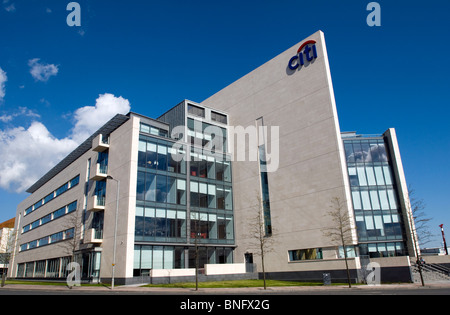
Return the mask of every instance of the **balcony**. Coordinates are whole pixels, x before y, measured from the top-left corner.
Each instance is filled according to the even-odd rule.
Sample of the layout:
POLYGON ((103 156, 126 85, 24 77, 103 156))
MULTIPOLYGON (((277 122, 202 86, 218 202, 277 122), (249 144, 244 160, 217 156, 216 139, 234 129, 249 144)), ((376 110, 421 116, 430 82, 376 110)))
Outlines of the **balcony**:
POLYGON ((105 209, 105 196, 99 196, 95 195, 90 198, 89 197, 87 207, 87 211, 91 211, 95 212, 100 211, 104 211, 105 209))
POLYGON ((99 134, 93 139, 92 144, 92 150, 98 152, 103 152, 109 149, 109 137, 104 136, 101 134, 99 134))
POLYGON ((102 230, 91 228, 93 229, 88 229, 86 233, 84 243, 91 244, 101 244, 103 240, 103 232, 102 230))
POLYGON ((104 164, 97 163, 94 167, 95 167, 93 171, 91 173, 90 180, 98 181, 107 179, 108 165, 104 164))

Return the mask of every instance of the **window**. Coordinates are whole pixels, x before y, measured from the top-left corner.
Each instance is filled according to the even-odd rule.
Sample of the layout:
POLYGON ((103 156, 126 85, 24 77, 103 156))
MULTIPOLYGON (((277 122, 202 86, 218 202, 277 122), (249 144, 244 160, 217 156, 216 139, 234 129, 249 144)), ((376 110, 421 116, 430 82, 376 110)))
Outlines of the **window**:
POLYGON ((185 174, 186 172, 185 152, 184 148, 178 146, 161 140, 146 140, 146 137, 141 136, 138 149, 138 167, 150 170, 157 170, 166 171, 174 173, 185 174))
POLYGON ((186 211, 184 210, 167 209, 147 207, 136 207, 135 230, 135 240, 146 241, 185 241, 186 237, 186 211))
POLYGON ((210 124, 197 120, 188 117, 188 142, 199 147, 202 147, 210 151, 219 152, 227 152, 227 129, 220 127, 216 125, 210 124))
POLYGON ((205 109, 191 104, 188 104, 188 113, 199 117, 205 118, 205 109))
POLYGON ((66 207, 64 207, 59 209, 54 212, 53 213, 53 220, 54 220, 64 215, 65 215, 66 211, 66 207))
POLYGON ((140 130, 141 132, 153 135, 164 137, 168 137, 168 131, 163 129, 148 125, 148 124, 141 123, 140 126, 140 130))
POLYGON ((68 183, 65 184, 57 189, 55 195, 56 196, 58 196, 62 194, 63 193, 68 190, 68 183))
POLYGON ((323 259, 322 248, 309 248, 311 249, 306 249, 290 250, 289 253, 289 261, 293 261, 312 260, 323 259))
POLYGON ((219 122, 225 124, 227 124, 227 116, 213 111, 211 111, 211 120, 219 122))
POLYGON ((50 201, 54 198, 54 192, 52 192, 52 193, 48 195, 44 198, 44 202, 45 204, 50 201))

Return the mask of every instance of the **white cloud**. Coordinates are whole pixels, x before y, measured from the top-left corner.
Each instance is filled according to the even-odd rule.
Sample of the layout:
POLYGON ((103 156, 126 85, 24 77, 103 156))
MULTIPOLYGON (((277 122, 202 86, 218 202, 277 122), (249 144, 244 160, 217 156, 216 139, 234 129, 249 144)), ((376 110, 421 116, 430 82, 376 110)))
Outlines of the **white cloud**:
POLYGON ((11 3, 9 4, 10 1, 8 0, 3 0, 4 9, 8 12, 15 12, 16 10, 15 3, 11 3))
POLYGON ((23 192, 33 184, 42 175, 42 171, 51 169, 55 165, 57 161, 65 157, 67 153, 76 148, 76 141, 66 138, 60 140, 53 137, 45 126, 39 122, 33 122, 29 128, 18 127, 4 131, 0 130, 0 187, 17 192, 23 192))
MULTIPOLYGON (((26 190, 48 171, 109 120, 118 113, 125 114, 131 110, 129 101, 121 97, 116 97, 110 93, 98 96, 95 106, 87 106, 76 110, 74 114, 74 126, 70 135, 61 139, 54 137, 43 123, 35 121, 27 128, 23 127, 16 127, 0 131, 0 188, 20 193, 26 190)), ((36 114, 23 107, 20 111, 26 115, 36 114)), ((1 116, 6 120, 12 120, 14 114, 1 116)))
POLYGON ((30 67, 30 72, 33 77, 36 81, 47 82, 51 76, 55 76, 57 75, 59 70, 58 66, 57 66, 53 64, 44 64, 39 62, 40 58, 37 58, 29 60, 28 64, 30 67))
POLYGON ((40 118, 40 115, 33 111, 34 110, 29 109, 26 107, 18 107, 18 111, 8 114, 4 114, 0 116, 0 121, 6 123, 11 121, 15 118, 21 116, 29 117, 34 118, 40 118))
POLYGON ((2 101, 5 96, 5 83, 7 80, 6 72, 4 71, 0 68, 0 102, 2 101))
POLYGON ((101 95, 97 98, 95 106, 88 106, 80 108, 75 111, 74 116, 76 122, 72 132, 72 138, 81 142, 88 137, 100 127, 106 123, 110 119, 118 113, 125 114, 129 112, 131 107, 129 101, 121 97, 116 97, 111 94, 108 93, 101 95))

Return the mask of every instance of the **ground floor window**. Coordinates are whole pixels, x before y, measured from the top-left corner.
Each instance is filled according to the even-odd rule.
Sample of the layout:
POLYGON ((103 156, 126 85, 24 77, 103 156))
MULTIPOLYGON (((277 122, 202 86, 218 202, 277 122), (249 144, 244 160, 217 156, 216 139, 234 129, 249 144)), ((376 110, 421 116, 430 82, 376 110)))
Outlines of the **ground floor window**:
MULTIPOLYGON (((19 263, 17 266, 16 278, 35 278, 58 279, 65 279, 71 271, 67 269, 68 264, 72 262, 72 257, 59 257, 61 258, 56 258, 37 261, 33 261, 24 263, 19 263)), ((80 253, 75 256, 75 262, 80 264, 82 280, 99 281, 100 272, 101 252, 90 252, 80 253)))
POLYGON ((313 260, 322 259, 323 259, 322 248, 311 248, 307 249, 289 250, 289 261, 313 260))
POLYGON ((382 243, 368 243, 359 245, 359 249, 360 255, 367 255, 371 258, 384 257, 404 256, 408 255, 407 251, 403 243, 404 242, 384 242, 382 243))
POLYGON ((143 245, 135 245, 134 254, 134 276, 149 276, 151 269, 174 269, 195 268, 196 262, 196 256, 198 253, 199 268, 204 268, 204 264, 218 264, 233 263, 233 248, 210 246, 212 247, 198 246, 196 251, 196 246, 165 246, 143 245))

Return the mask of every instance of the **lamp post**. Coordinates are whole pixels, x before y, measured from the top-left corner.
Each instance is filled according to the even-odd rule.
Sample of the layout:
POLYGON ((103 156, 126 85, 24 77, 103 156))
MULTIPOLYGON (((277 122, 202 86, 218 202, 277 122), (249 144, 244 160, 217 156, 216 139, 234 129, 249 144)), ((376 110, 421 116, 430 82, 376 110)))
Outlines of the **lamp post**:
POLYGON ((118 212, 119 204, 119 199, 120 185, 120 181, 108 175, 106 179, 116 181, 117 185, 116 204, 115 220, 114 237, 113 253, 112 272, 112 278, 111 289, 114 289, 115 272, 116 258, 116 253, 117 233, 118 212))
POLYGON ((444 233, 443 224, 439 225, 439 226, 441 229, 442 236, 443 240, 444 248, 446 255, 448 255, 448 251, 446 242, 444 233))

